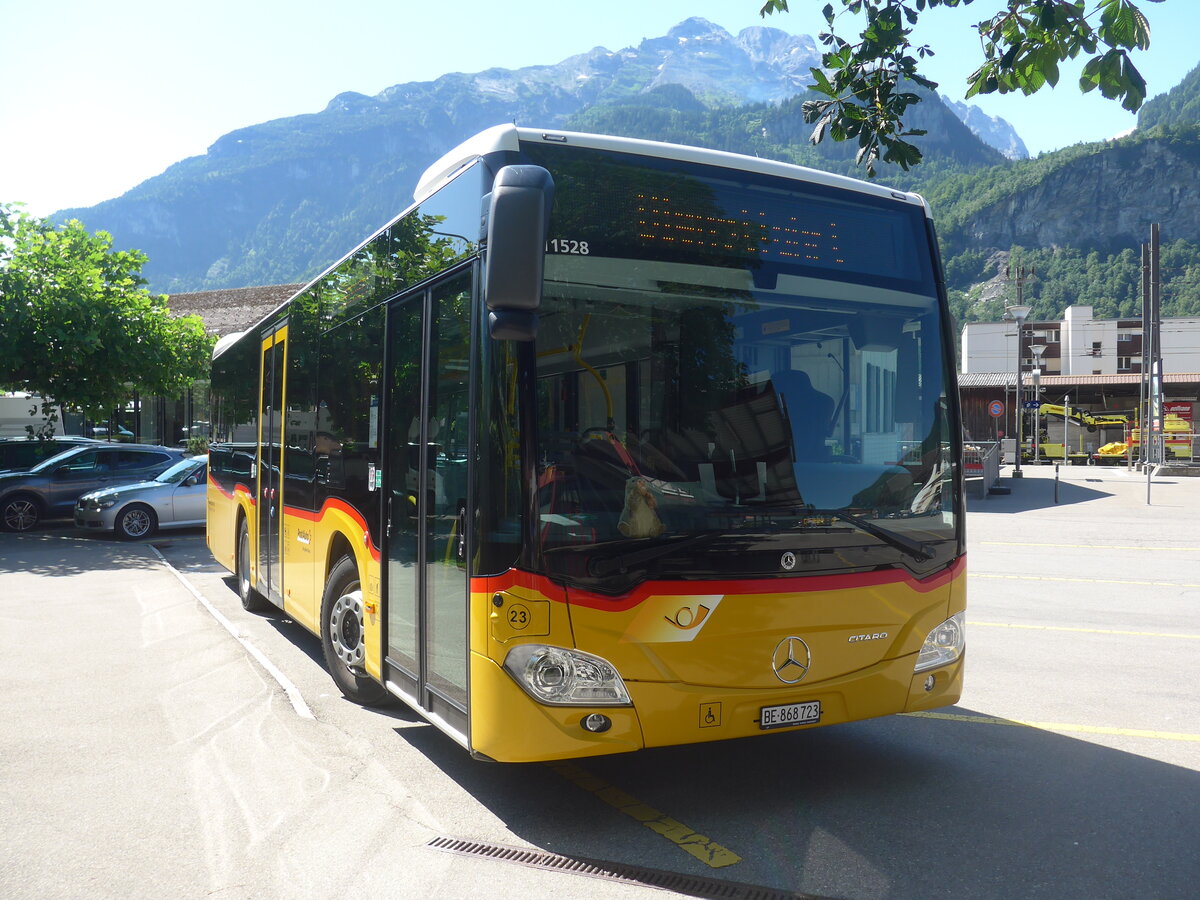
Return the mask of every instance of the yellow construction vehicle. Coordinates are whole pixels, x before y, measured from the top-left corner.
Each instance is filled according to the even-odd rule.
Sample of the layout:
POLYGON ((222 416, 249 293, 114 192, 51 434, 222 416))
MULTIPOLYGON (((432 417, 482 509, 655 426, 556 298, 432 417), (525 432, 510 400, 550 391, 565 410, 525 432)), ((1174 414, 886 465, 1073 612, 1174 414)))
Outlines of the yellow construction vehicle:
MULTIPOLYGON (((1175 414, 1169 413, 1164 417, 1163 426, 1167 459, 1190 459, 1192 455, 1192 440, 1191 423, 1175 414)), ((1132 455, 1139 455, 1140 448, 1141 428, 1134 426, 1124 440, 1107 443, 1099 448, 1093 456, 1095 462, 1101 464, 1116 464, 1127 460, 1132 455)))
POLYGON ((1074 449, 1067 449, 1062 442, 1057 443, 1047 442, 1047 430, 1039 424, 1038 444, 1030 443, 1022 448, 1022 461, 1038 460, 1050 462, 1066 461, 1072 464, 1086 464, 1089 460, 1089 454, 1084 446, 1084 432, 1094 432, 1100 429, 1121 428, 1124 434, 1129 422, 1128 415, 1113 413, 1096 413, 1074 406, 1067 407, 1043 402, 1038 410, 1040 422, 1044 423, 1051 416, 1072 422, 1079 426, 1079 447, 1074 449))

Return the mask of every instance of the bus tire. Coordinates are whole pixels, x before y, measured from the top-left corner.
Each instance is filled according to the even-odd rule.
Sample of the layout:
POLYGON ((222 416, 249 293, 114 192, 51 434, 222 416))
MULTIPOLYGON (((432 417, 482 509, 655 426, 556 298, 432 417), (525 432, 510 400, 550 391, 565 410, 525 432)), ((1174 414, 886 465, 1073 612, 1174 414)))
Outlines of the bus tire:
POLYGON ((236 558, 236 578, 238 591, 242 606, 247 612, 262 612, 270 606, 269 602, 253 585, 250 572, 250 546, 248 526, 243 519, 240 524, 236 558))
POLYGON ((321 606, 321 640, 327 667, 335 683, 344 696, 364 706, 375 706, 383 703, 390 697, 385 687, 367 675, 363 667, 365 648, 362 594, 357 564, 351 556, 344 556, 335 564, 326 583, 321 606))

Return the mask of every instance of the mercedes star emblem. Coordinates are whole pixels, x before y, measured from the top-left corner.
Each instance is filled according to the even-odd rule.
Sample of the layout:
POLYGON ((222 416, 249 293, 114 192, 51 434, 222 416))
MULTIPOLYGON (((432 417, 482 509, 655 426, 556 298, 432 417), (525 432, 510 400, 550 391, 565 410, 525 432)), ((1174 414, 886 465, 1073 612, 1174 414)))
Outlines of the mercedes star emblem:
POLYGON ((805 641, 798 637, 790 636, 781 641, 775 649, 772 661, 773 670, 778 678, 784 683, 793 684, 802 680, 806 675, 811 664, 811 652, 805 641))

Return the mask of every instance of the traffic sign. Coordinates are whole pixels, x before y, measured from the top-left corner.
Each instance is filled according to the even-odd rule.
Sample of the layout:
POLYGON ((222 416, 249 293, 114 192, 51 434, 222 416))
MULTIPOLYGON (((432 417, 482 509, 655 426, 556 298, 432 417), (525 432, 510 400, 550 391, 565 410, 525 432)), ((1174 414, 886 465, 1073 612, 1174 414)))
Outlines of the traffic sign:
POLYGON ((1005 406, 1003 402, 998 400, 994 400, 989 403, 988 410, 991 417, 998 418, 1004 415, 1005 406))
POLYGON ((1041 401, 1035 400, 1029 401, 1024 401, 1023 408, 1029 410, 1035 410, 1040 408, 1041 401))

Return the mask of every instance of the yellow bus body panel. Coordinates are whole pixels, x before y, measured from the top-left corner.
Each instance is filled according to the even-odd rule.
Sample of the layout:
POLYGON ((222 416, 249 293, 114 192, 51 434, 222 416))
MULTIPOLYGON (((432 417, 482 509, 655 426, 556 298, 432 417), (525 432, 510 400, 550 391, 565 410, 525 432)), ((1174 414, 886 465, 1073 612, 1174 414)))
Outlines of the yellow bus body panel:
POLYGON ((316 513, 288 507, 284 513, 284 571, 285 611, 314 635, 321 636, 320 611, 327 575, 339 559, 333 558, 335 541, 340 536, 351 549, 358 569, 364 607, 365 670, 375 679, 382 679, 382 613, 379 552, 370 542, 365 521, 352 505, 337 499, 329 499, 316 513))
MULTIPOLYGON (((216 561, 231 572, 236 572, 238 514, 240 509, 248 524, 251 547, 256 546, 257 534, 257 523, 253 511, 254 507, 248 489, 241 485, 237 486, 232 495, 224 492, 210 476, 206 492, 206 541, 211 553, 216 561)), ((252 553, 251 563, 252 577, 257 573, 255 559, 252 553)))
MULTIPOLYGON (((494 589, 474 593, 471 670, 471 749, 495 760, 516 762, 606 754, 638 749, 761 735, 760 712, 764 706, 820 700, 820 723, 768 730, 790 731, 951 705, 961 697, 965 655, 941 668, 914 674, 917 655, 926 635, 948 617, 966 609, 965 558, 923 585, 899 574, 860 579, 859 587, 835 587, 856 582, 853 577, 788 581, 791 591, 685 594, 654 593, 667 585, 651 586, 637 602, 617 611, 567 603, 560 588, 538 579, 503 588, 501 579, 484 579, 494 589), (501 667, 510 647, 528 642, 575 648, 606 658, 623 674, 633 706, 553 707, 536 703, 501 667), (775 674, 771 654, 781 639, 794 635, 803 639, 813 651, 810 671, 797 684, 783 684, 775 674), (614 721, 610 730, 596 735, 583 730, 581 723, 590 713, 602 713, 614 721), (513 608, 523 609, 528 624, 515 632, 508 619, 513 608)), ((739 582, 726 582, 723 587, 737 590, 739 582)))

